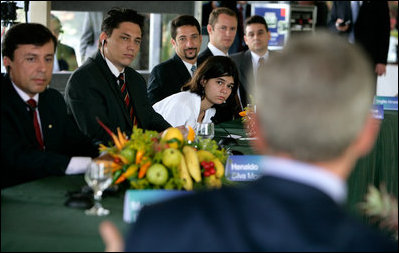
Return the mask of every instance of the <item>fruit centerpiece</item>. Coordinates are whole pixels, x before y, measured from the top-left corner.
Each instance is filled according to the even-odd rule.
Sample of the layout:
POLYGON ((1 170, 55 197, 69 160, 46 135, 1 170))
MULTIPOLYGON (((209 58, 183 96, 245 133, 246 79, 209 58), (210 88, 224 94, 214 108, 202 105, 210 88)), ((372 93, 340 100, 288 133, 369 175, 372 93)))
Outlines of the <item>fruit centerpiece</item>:
POLYGON ((129 140, 126 135, 117 128, 117 134, 111 132, 102 122, 98 120, 100 124, 111 136, 114 142, 111 146, 107 146, 100 144, 99 148, 103 155, 98 159, 112 169, 113 173, 113 184, 122 186, 133 189, 146 189, 191 190, 205 188, 217 188, 221 187, 224 176, 224 165, 228 155, 224 149, 220 149, 214 140, 195 138, 194 130, 190 127, 186 138, 179 128, 168 128, 161 135, 155 131, 144 130, 136 127, 135 126, 129 140))

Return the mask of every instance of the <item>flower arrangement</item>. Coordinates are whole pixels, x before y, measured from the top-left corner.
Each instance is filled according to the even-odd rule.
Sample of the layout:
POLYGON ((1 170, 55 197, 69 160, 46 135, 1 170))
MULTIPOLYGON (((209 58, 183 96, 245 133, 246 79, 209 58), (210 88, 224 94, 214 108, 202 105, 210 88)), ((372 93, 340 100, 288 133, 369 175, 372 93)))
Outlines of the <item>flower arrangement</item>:
POLYGON ((255 137, 256 135, 256 131, 254 125, 255 124, 254 122, 255 106, 248 104, 247 107, 244 108, 244 111, 243 111, 238 114, 242 117, 242 121, 244 125, 246 132, 249 137, 255 137))
POLYGON ((379 227, 382 229, 386 229, 391 232, 395 240, 398 240, 398 204, 397 199, 392 196, 388 193, 384 184, 382 184, 379 191, 374 185, 370 185, 367 193, 365 198, 365 202, 359 203, 359 208, 364 211, 366 215, 372 217, 372 222, 379 223, 379 227))
POLYGON ((209 139, 195 138, 194 131, 190 126, 186 138, 180 129, 171 127, 167 129, 161 134, 155 131, 144 130, 134 126, 130 139, 117 128, 117 134, 112 132, 98 119, 99 124, 106 130, 113 140, 113 144, 109 146, 100 144, 99 150, 104 154, 100 160, 113 170, 113 184, 118 185, 122 185, 132 189, 144 189, 191 190, 206 188, 220 188, 224 179, 224 165, 228 155, 224 149, 220 149, 215 141, 209 139))

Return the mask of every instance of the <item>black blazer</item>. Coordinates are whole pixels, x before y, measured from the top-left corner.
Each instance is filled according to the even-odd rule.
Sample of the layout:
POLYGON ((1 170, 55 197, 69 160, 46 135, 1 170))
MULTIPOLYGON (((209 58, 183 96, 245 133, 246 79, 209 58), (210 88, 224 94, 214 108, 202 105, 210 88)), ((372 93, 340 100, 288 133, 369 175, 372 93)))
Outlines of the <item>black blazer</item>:
POLYGON ((241 52, 231 55, 231 58, 235 63, 239 72, 240 88, 240 93, 241 97, 240 97, 244 107, 246 106, 249 101, 248 95, 252 87, 252 85, 255 79, 254 78, 251 52, 250 50, 246 50, 246 51, 241 52))
POLYGON ((26 104, 17 93, 7 75, 2 75, 1 79, 1 157, 2 165, 1 188, 6 187, 44 177, 50 175, 63 175, 67 167, 72 156, 89 156, 94 157, 98 155, 97 147, 93 146, 90 140, 79 131, 72 117, 68 116, 66 106, 62 95, 56 90, 49 88, 39 94, 39 102, 38 107, 43 135, 43 140, 46 148, 43 152, 38 148, 38 144, 35 134, 32 115, 26 104))
POLYGON ((206 49, 199 54, 197 60, 198 68, 208 57, 213 56, 213 55, 210 49, 208 48, 210 47, 206 47, 206 49))
POLYGON ((159 64, 153 68, 149 77, 149 82, 147 90, 148 97, 151 104, 154 104, 159 101, 173 94, 177 93, 181 91, 181 87, 188 82, 191 78, 191 76, 183 62, 179 56, 175 53, 174 57, 164 62, 159 64))
POLYGON ((309 252, 331 251, 335 252, 344 251, 373 251, 377 252, 386 251, 397 251, 397 244, 383 237, 376 231, 368 227, 346 214, 341 206, 337 205, 330 197, 317 189, 299 183, 270 176, 266 176, 256 181, 234 188, 223 188, 219 190, 198 192, 153 205, 144 206, 126 239, 126 251, 177 251, 190 252, 194 251, 250 252, 265 252, 298 251, 309 252))
MULTIPOLYGON (((90 58, 72 74, 68 81, 65 92, 65 98, 69 112, 73 114, 81 131, 87 135, 96 143, 106 143, 112 139, 106 132, 96 121, 96 116, 116 134, 117 126, 129 136, 132 133, 133 125, 125 105, 119 88, 117 85, 117 80, 108 67, 99 50, 94 58, 90 58)), ((145 81, 141 75, 130 67, 125 67, 125 79, 128 91, 133 104, 134 113, 137 119, 138 127, 151 130, 162 131, 171 126, 163 119, 163 117, 154 111, 147 98, 146 85, 145 81)))
POLYGON ((363 1, 362 5, 361 5, 356 23, 353 24, 352 19, 351 6, 350 1, 333 1, 333 5, 331 11, 331 17, 329 23, 329 28, 337 32, 338 32, 335 26, 335 21, 340 18, 346 21, 350 19, 352 26, 344 35, 348 35, 350 29, 354 29, 355 37, 355 42, 361 45, 369 55, 374 64, 381 63, 386 64, 389 47, 390 29, 390 22, 389 9, 387 1, 363 1))

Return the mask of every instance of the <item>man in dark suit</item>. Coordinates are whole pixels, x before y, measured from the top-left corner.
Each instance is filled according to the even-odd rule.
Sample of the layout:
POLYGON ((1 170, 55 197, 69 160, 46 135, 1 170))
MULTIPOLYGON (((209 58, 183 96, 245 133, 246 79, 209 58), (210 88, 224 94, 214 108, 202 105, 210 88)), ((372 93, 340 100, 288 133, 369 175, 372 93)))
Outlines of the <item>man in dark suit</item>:
POLYGON ((200 53, 197 60, 199 65, 203 62, 210 56, 228 56, 229 49, 233 43, 237 30, 237 14, 232 10, 228 8, 224 7, 220 7, 212 10, 212 11, 209 17, 209 21, 207 26, 207 30, 209 35, 209 42, 207 47, 204 51, 200 53))
POLYGON ((252 94, 248 92, 254 88, 250 86, 254 83, 256 74, 258 69, 268 58, 270 53, 268 50, 268 44, 271 37, 266 21, 263 17, 255 15, 256 16, 249 17, 245 22, 245 31, 244 40, 249 49, 249 50, 232 55, 231 58, 236 64, 239 71, 240 87, 240 96, 243 106, 247 106, 247 103, 252 103, 251 98, 252 94))
POLYGON ((98 154, 97 147, 91 145, 91 141, 79 131, 73 119, 67 115, 66 105, 62 96, 58 91, 47 87, 51 80, 54 56, 57 41, 51 31, 39 24, 22 24, 13 25, 3 38, 2 47, 3 60, 7 73, 1 76, 1 157, 2 165, 1 188, 7 187, 51 175, 74 174, 84 172, 91 160, 90 156, 94 157, 98 154), (78 155, 87 157, 72 157, 78 155))
POLYGON ((153 104, 171 95, 181 91, 181 87, 189 81, 197 68, 197 58, 202 41, 201 28, 198 21, 193 16, 187 15, 181 15, 172 20, 171 25, 171 41, 176 53, 174 57, 154 67, 149 77, 149 82, 147 90, 149 100, 151 104, 153 104))
POLYGON ((89 136, 96 143, 106 143, 112 139, 95 119, 98 118, 114 132, 120 127, 129 137, 134 125, 144 129, 163 131, 170 126, 162 117, 154 111, 147 98, 146 85, 144 78, 137 72, 128 66, 139 52, 142 35, 143 17, 133 10, 129 9, 111 9, 103 21, 101 36, 100 34, 101 47, 97 54, 94 58, 90 58, 72 74, 66 87, 65 96, 68 108, 75 118, 82 132, 89 136))
POLYGON ((380 76, 386 73, 387 55, 388 55, 390 34, 390 22, 389 9, 387 1, 334 1, 332 6, 329 24, 330 29, 343 35, 348 36, 348 40, 352 43, 360 44, 373 61, 373 72, 375 72, 375 80, 377 80, 377 76, 380 76))
MULTIPOLYGON (((255 97, 258 109, 254 120, 257 138, 253 144, 255 149, 266 157, 260 165, 264 175, 255 181, 236 187, 224 187, 218 190, 198 192, 148 206, 142 208, 126 239, 125 251, 219 251, 230 252, 269 251, 273 252, 292 251, 308 252, 313 251, 397 251, 397 242, 384 237, 374 228, 368 227, 346 213, 343 206, 346 198, 346 181, 358 159, 372 149, 379 132, 379 122, 369 114, 373 99, 372 76, 367 70, 370 64, 359 49, 350 45, 339 36, 319 32, 317 36, 298 37, 289 41, 282 53, 269 58, 257 81, 268 85, 258 85, 255 97)), ((114 225, 103 222, 99 228, 109 250, 122 250, 114 225)))

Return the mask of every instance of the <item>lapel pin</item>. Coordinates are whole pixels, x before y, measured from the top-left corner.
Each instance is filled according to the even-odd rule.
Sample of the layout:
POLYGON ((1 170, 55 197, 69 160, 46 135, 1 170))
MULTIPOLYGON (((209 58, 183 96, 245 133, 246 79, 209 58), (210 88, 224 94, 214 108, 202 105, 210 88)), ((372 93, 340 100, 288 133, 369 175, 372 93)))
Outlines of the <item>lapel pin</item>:
POLYGON ((49 128, 51 129, 52 128, 52 124, 49 124, 48 127, 49 128))

